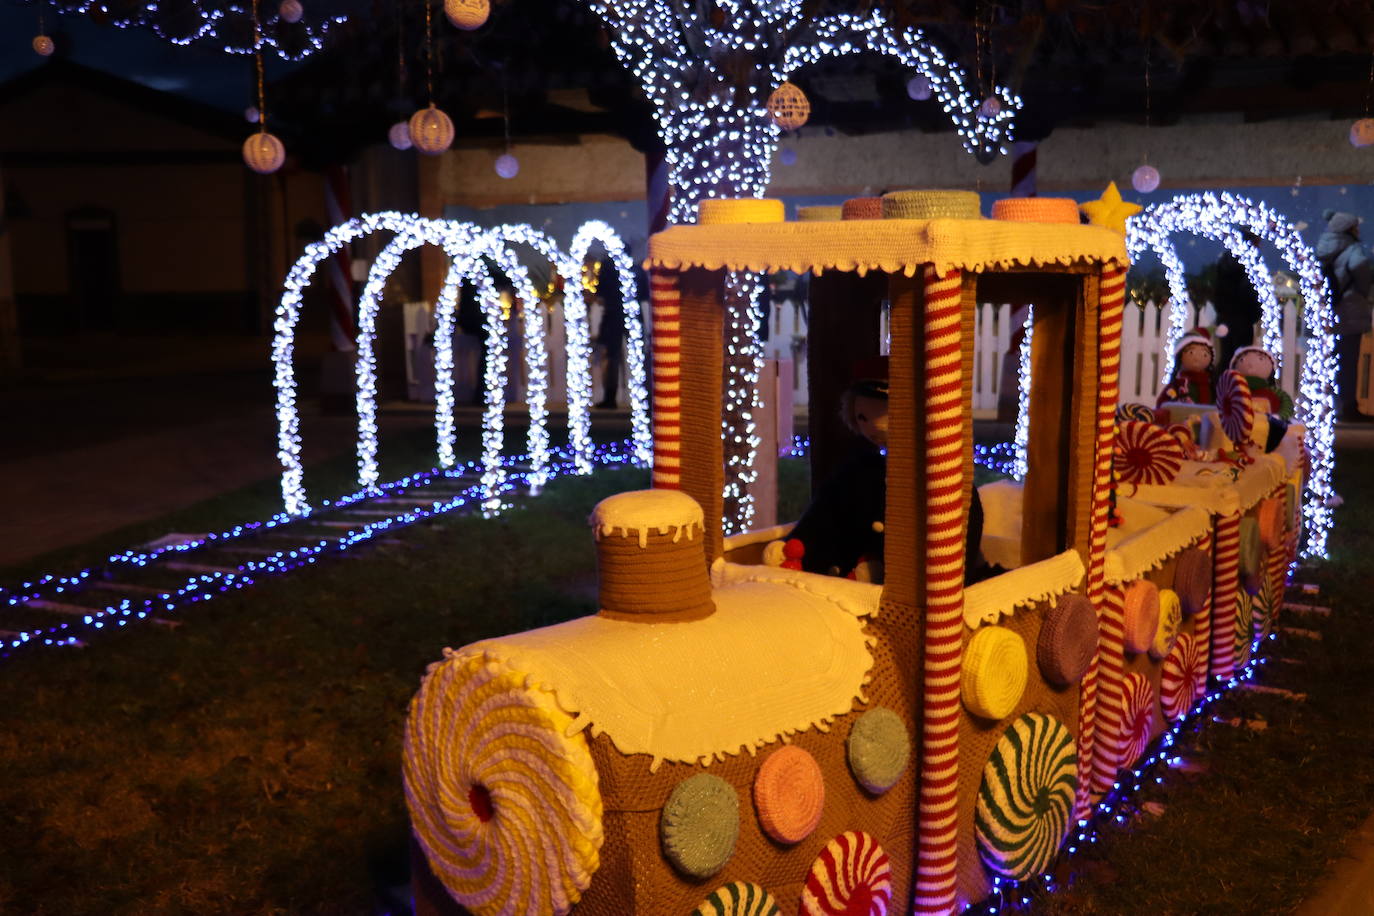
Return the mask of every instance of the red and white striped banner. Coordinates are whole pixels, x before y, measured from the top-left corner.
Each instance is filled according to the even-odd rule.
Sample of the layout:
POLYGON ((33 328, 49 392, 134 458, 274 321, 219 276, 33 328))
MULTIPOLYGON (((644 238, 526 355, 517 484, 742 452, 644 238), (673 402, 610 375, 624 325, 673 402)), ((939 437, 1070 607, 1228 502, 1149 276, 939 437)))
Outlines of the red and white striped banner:
MULTIPOLYGON (((352 259, 351 246, 345 243, 328 260, 328 272, 334 293, 330 313, 330 333, 335 350, 339 352, 352 352, 356 347, 356 325, 353 317, 355 300, 352 279, 352 259)), ((330 226, 338 226, 352 218, 351 195, 347 170, 344 166, 336 165, 328 168, 325 174, 325 207, 330 226)))
MULTIPOLYGON (((1097 401, 1095 467, 1087 571, 1087 595, 1102 622, 1106 615, 1105 582, 1105 561, 1110 512, 1110 495, 1115 437, 1115 412, 1119 396, 1119 388, 1125 281, 1125 269, 1108 265, 1102 271, 1099 284, 1098 396, 1097 401)), ((1096 742, 1099 681, 1101 676, 1103 647, 1100 642, 1099 651, 1080 684, 1078 749, 1079 761, 1079 782, 1075 803, 1075 818, 1085 818, 1091 803, 1096 742)), ((1114 675, 1116 684, 1120 683, 1119 660, 1114 675)))
POLYGON ((677 270, 655 268, 650 271, 651 289, 653 382, 652 397, 653 464, 652 487, 679 489, 681 484, 681 304, 677 270))
POLYGON ((1225 681, 1233 675, 1236 643, 1236 629, 1234 624, 1239 576, 1240 528, 1241 515, 1217 519, 1216 527, 1216 547, 1214 555, 1214 578, 1212 606, 1215 619, 1211 634, 1210 673, 1214 677, 1225 681))
POLYGON ((941 276, 927 266, 924 286, 925 342, 926 500, 927 523, 922 736, 915 913, 952 915, 956 904, 958 767, 966 521, 963 496, 965 431, 962 407, 961 273, 957 269, 941 276))

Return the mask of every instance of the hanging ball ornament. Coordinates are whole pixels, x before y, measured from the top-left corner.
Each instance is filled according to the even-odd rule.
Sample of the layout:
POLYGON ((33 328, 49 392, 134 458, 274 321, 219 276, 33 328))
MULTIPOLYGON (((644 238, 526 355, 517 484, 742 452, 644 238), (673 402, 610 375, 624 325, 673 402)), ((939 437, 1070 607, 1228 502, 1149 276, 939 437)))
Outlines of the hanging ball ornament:
POLYGON ((448 116, 431 103, 428 107, 417 111, 409 120, 409 133, 412 144, 418 151, 430 155, 437 155, 445 151, 452 145, 455 134, 454 125, 448 116))
POLYGON ((243 159, 248 167, 258 174, 269 174, 278 170, 284 162, 285 156, 284 146, 279 139, 272 134, 265 131, 260 131, 249 136, 242 148, 243 159))
POLYGON ((1132 175, 1132 186, 1138 193, 1151 193, 1159 187, 1160 177, 1158 170, 1152 166, 1145 164, 1137 168, 1132 175))
POLYGON ((768 111, 777 125, 785 130, 794 130, 801 127, 807 122, 810 112, 809 102, 803 90, 789 82, 784 82, 771 93, 767 102, 768 111))
POLYGON ((32 42, 32 47, 35 53, 46 58, 54 53, 55 45, 52 39, 46 35, 37 35, 32 42))
POLYGON ((245 120, 255 124, 259 122, 260 118, 260 112, 256 106, 249 106, 244 111, 245 120))
POLYGON ((495 171, 502 179, 513 179, 518 174, 520 167, 518 159, 512 153, 505 153, 497 158, 495 162, 495 171))
POLYGON ((794 165, 797 160, 797 154, 795 150, 790 148, 786 148, 779 151, 779 161, 782 165, 789 166, 794 165))
POLYGON ((490 14, 490 0, 445 0, 444 4, 445 12, 451 23, 459 29, 470 31, 478 29, 487 22, 490 14))
POLYGON ((300 21, 303 16, 304 10, 300 0, 283 0, 278 9, 279 15, 281 19, 288 23, 294 24, 300 21))
POLYGON ((1000 99, 995 96, 988 96, 981 104, 978 111, 979 117, 985 120, 991 120, 996 118, 1000 114, 1002 107, 1000 99))
POLYGON ((398 150, 408 150, 412 148, 409 123, 401 120, 390 127, 388 133, 388 139, 391 146, 398 150))
POLYGON ((923 75, 917 75, 908 80, 906 87, 909 97, 914 100, 921 101, 927 100, 933 95, 933 90, 929 79, 923 75))
POLYGON ((1350 130, 1349 138, 1352 145, 1358 148, 1367 147, 1374 145, 1374 118, 1363 118, 1354 122, 1350 130))

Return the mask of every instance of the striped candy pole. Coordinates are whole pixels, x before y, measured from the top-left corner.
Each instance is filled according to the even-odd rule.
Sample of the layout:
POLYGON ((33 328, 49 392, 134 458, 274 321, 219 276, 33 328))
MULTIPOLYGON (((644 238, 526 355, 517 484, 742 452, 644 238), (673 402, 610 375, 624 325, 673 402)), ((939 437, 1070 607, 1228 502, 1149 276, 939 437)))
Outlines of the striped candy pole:
MULTIPOLYGON (((1204 655, 1204 662, 1210 653, 1212 633, 1213 609, 1215 605, 1215 588, 1209 591, 1201 609, 1194 615, 1194 627, 1193 632, 1199 649, 1204 655)), ((1196 546, 1209 550, 1212 556, 1216 558, 1216 543, 1213 535, 1209 534, 1196 546)))
POLYGON ((1103 612, 1100 618, 1101 629, 1098 653, 1099 669, 1097 685, 1092 790, 1103 794, 1111 789, 1116 779, 1120 765, 1120 753, 1123 735, 1122 710, 1122 685, 1124 678, 1124 587, 1120 583, 1107 585, 1104 590, 1103 612))
POLYGON ((1216 526, 1216 548, 1214 554, 1214 579, 1212 606, 1216 620, 1211 632, 1210 672, 1213 677, 1222 680, 1230 679, 1234 670, 1235 640, 1234 614, 1239 571, 1240 514, 1218 519, 1216 526))
POLYGON ((652 487, 680 489, 681 423, 681 304, 677 270, 654 268, 651 272, 651 285, 653 380, 652 400, 653 464, 652 487))
POLYGON ((955 910, 961 654, 962 650, 965 531, 963 492, 965 434, 962 409, 961 274, 957 269, 942 275, 927 266, 924 284, 924 324, 926 456, 926 585, 923 642, 923 704, 917 871, 915 891, 915 913, 946 915, 955 910))
MULTIPOLYGON (((353 316, 355 298, 352 282, 352 266, 351 245, 344 244, 328 260, 328 271, 334 295, 330 312, 330 333, 335 350, 339 352, 355 351, 357 331, 353 316)), ((347 169, 340 165, 328 167, 325 176, 325 206, 330 225, 339 226, 353 217, 347 169)))
MULTIPOLYGON (((1105 561, 1109 523, 1116 408, 1119 397, 1119 387, 1124 300, 1125 269, 1111 265, 1103 268, 1099 284, 1099 341, 1098 350, 1099 382, 1097 403, 1095 469, 1087 573, 1087 595, 1102 621, 1105 615, 1105 561)), ((1097 725, 1097 709, 1101 663, 1100 655, 1094 659, 1080 684, 1078 746, 1080 779, 1075 804, 1075 818, 1086 818, 1091 801, 1093 763, 1097 725)))
POLYGON ((1036 165, 1038 141, 1014 141, 1012 148, 1011 197, 1037 197, 1036 165))
POLYGON ((1277 625, 1278 615, 1283 603, 1287 565, 1287 550, 1286 545, 1280 544, 1268 551, 1268 574, 1270 578, 1271 593, 1271 607, 1267 608, 1268 624, 1270 630, 1277 625))

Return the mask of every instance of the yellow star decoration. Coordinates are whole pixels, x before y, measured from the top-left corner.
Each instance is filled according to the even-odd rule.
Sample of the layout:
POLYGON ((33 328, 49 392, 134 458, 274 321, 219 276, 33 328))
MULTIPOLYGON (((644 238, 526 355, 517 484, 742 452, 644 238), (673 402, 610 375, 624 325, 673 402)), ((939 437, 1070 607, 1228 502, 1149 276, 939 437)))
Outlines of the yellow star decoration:
POLYGON ((1099 199, 1082 203, 1080 208, 1092 224, 1113 230, 1125 236, 1127 218, 1141 211, 1141 206, 1123 200, 1114 181, 1112 181, 1099 199))

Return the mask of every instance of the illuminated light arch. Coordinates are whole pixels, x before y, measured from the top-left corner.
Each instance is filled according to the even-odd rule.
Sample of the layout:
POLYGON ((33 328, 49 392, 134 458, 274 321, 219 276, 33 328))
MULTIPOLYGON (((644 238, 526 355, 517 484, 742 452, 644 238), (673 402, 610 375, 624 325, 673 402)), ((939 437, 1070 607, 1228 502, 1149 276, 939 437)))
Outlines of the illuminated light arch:
MULTIPOLYGON (((1181 335, 1188 301, 1182 266, 1167 236, 1180 231, 1220 240, 1235 254, 1239 249, 1254 249, 1240 235, 1246 230, 1276 247, 1288 268, 1297 275, 1303 300, 1302 319, 1309 340, 1299 382, 1295 418, 1307 427, 1311 469, 1304 500, 1307 534, 1303 556, 1326 557, 1335 493, 1333 489, 1335 378, 1337 362, 1334 345, 1335 319, 1328 286, 1312 249, 1302 241, 1296 228, 1268 205, 1224 192, 1208 193, 1181 196, 1152 206, 1127 221, 1127 252, 1134 258, 1149 248, 1160 254, 1168 274, 1173 301, 1167 346, 1169 354, 1181 335)), ((1251 279, 1262 290, 1269 287, 1269 297, 1263 301, 1263 345, 1281 359, 1279 331, 1280 307, 1272 292, 1272 281, 1257 253, 1242 260, 1251 279)))
MULTIPOLYGON (((405 253, 428 243, 442 247, 451 263, 436 305, 435 357, 436 437, 440 467, 452 467, 456 460, 452 389, 452 348, 458 293, 462 282, 476 282, 483 311, 488 347, 484 378, 487 397, 483 418, 484 509, 497 509, 504 478, 500 455, 504 439, 504 396, 507 374, 507 328, 486 260, 496 263, 523 303, 523 336, 527 372, 529 485, 536 493, 549 478, 549 438, 547 428, 548 357, 544 339, 544 314, 527 270, 510 246, 524 243, 549 260, 565 284, 564 320, 567 334, 569 433, 577 473, 591 471, 589 327, 581 285, 580 261, 561 251, 547 235, 524 224, 483 229, 454 220, 434 220, 392 211, 362 216, 330 229, 322 241, 310 244, 289 272, 276 316, 273 355, 276 371, 279 458, 283 465, 282 489, 286 513, 303 516, 311 511, 304 491, 295 379, 292 357, 303 289, 309 285, 319 264, 348 242, 380 230, 396 234, 372 264, 359 302, 357 386, 359 485, 366 490, 378 487, 377 457, 375 327, 379 296, 405 253)), ((635 429, 643 428, 648 439, 648 418, 642 331, 635 313, 628 364, 635 429)), ((618 268, 631 263, 618 236, 605 224, 594 220, 580 229, 576 241, 583 252, 593 237, 619 253, 618 268)))
MULTIPOLYGON (((609 225, 599 220, 589 220, 578 229, 569 247, 569 258, 573 264, 584 264, 593 243, 600 243, 615 267, 620 285, 628 343, 626 354, 626 370, 630 380, 646 379, 645 356, 645 343, 633 261, 624 243, 609 225)), ((644 385, 628 384, 630 402, 634 453, 637 459, 647 465, 652 460, 652 441, 647 392, 644 385)))

